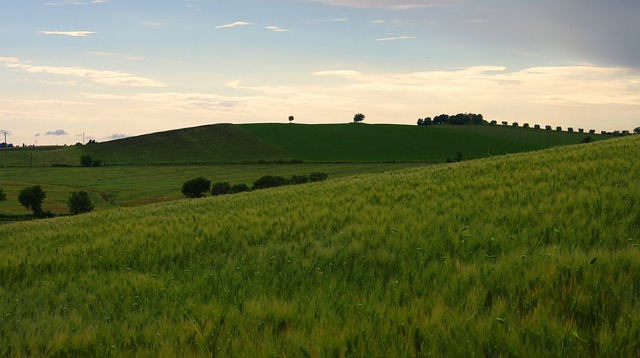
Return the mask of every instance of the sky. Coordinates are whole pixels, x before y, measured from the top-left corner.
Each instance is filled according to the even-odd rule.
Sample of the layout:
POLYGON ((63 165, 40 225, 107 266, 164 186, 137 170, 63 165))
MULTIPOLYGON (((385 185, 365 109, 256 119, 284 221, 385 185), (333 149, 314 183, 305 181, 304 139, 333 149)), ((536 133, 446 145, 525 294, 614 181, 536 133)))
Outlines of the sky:
POLYGON ((290 115, 296 123, 347 123, 359 112, 366 114, 365 123, 415 124, 417 119, 440 114, 480 113, 489 120, 601 130, 632 130, 640 125, 640 20, 640 0, 147 0, 2 0, 0 4, 0 132, 7 133, 7 142, 17 145, 73 144, 91 139, 100 142, 143 134, 214 123, 287 123, 290 115))

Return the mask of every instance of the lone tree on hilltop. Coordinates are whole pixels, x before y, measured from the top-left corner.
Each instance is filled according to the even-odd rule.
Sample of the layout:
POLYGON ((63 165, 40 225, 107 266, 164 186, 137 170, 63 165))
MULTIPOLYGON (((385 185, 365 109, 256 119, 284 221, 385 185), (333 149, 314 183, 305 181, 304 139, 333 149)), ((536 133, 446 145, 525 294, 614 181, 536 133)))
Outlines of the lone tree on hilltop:
POLYGON ((354 123, 358 123, 364 121, 365 117, 365 115, 361 113, 358 113, 354 115, 354 123))
POLYGON ((293 123, 294 119, 295 119, 294 116, 289 116, 288 119, 289 123, 293 123))
POLYGON ((203 197, 209 190, 211 186, 211 182, 207 179, 202 177, 200 177, 193 179, 189 180, 183 184, 182 188, 182 192, 186 197, 191 198, 196 198, 203 197))
POLYGON ((35 216, 38 217, 42 216, 42 201, 46 198, 46 194, 39 185, 37 185, 32 187, 28 187, 21 190, 18 197, 18 201, 28 210, 32 210, 35 216))
POLYGON ((95 208, 91 201, 89 194, 85 191, 80 191, 78 192, 73 192, 67 200, 67 204, 69 208, 69 213, 72 215, 76 215, 90 212, 95 208))

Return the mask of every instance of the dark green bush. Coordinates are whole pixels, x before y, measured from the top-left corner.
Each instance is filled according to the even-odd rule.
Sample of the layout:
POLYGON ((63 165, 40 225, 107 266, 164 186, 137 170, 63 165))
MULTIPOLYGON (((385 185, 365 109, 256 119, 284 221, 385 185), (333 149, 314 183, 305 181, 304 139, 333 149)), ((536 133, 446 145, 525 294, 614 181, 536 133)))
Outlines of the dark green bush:
POLYGON ((67 204, 69 208, 69 213, 72 215, 76 215, 78 214, 91 212, 94 208, 88 193, 84 191, 80 191, 78 192, 73 192, 67 201, 67 204))
POLYGON ((326 180, 328 178, 328 174, 320 172, 314 172, 309 175, 309 181, 312 182, 317 182, 326 180))
POLYGON ((211 194, 215 196, 222 195, 230 194, 232 189, 231 185, 227 182, 216 182, 218 183, 214 183, 211 187, 211 194))
POLYGON ((209 190, 211 186, 211 182, 207 179, 202 177, 197 177, 199 178, 192 179, 184 183, 182 187, 182 192, 186 197, 191 198, 196 198, 203 197, 209 190))
POLYGON ((231 193, 236 193, 247 192, 251 190, 249 186, 247 184, 241 183, 243 184, 236 184, 231 187, 231 193))
POLYGON ((272 176, 268 175, 260 178, 253 183, 253 189, 255 190, 268 188, 275 187, 283 186, 287 184, 287 180, 285 178, 278 176, 272 176))
POLYGON ((306 175, 293 175, 289 181, 290 184, 295 185, 307 183, 309 182, 309 177, 306 175))

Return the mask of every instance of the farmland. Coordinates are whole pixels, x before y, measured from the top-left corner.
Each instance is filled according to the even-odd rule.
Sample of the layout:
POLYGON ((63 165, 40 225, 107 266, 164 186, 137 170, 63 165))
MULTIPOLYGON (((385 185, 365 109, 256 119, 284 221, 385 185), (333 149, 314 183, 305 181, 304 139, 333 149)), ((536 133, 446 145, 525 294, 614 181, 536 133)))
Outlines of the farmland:
POLYGON ((640 187, 638 183, 640 142, 637 136, 554 149, 337 178, 324 182, 193 200, 185 200, 0 226, 0 355, 102 355, 339 356, 511 356, 526 353, 533 356, 632 356, 640 354, 640 266, 640 187))

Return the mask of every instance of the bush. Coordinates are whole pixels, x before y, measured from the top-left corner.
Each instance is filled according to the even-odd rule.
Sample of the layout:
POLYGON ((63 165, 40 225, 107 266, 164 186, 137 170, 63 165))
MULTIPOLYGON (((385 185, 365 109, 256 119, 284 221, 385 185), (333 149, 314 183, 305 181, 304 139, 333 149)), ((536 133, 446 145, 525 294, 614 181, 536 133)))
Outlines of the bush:
POLYGON ((88 193, 84 191, 77 192, 73 192, 67 201, 68 206, 70 215, 76 215, 91 212, 94 208, 88 193))
POLYGON ((0 201, 5 201, 6 199, 6 195, 3 190, 4 189, 0 189, 0 201))
POLYGON ((32 187, 28 187, 21 190, 18 197, 18 201, 28 210, 32 210, 36 217, 43 217, 42 204, 43 200, 46 198, 46 194, 39 185, 37 185, 32 187))
POLYGON ((250 187, 247 185, 243 183, 241 184, 236 184, 231 187, 231 193, 237 193, 246 192, 250 191, 250 187))
POLYGON ((191 198, 197 198, 202 197, 210 190, 211 184, 209 180, 202 177, 197 177, 199 178, 192 179, 184 183, 182 187, 182 192, 186 197, 191 198))
POLYGON ((218 183, 214 183, 211 187, 211 194, 215 196, 222 195, 230 194, 232 189, 230 184, 227 182, 216 182, 218 183))
POLYGON ((316 173, 311 173, 309 176, 309 181, 312 182, 317 182, 326 180, 328 177, 329 176, 325 173, 319 172, 314 172, 316 173))
POLYGON ((271 176, 267 175, 260 178, 253 183, 253 190, 261 189, 265 189, 267 188, 283 186, 287 184, 287 180, 285 178, 278 176, 271 176))
POLYGON ((289 183, 295 185, 307 183, 309 182, 309 177, 305 175, 295 175, 290 178, 289 183))
POLYGON ((96 159, 95 160, 90 156, 92 155, 83 155, 80 160, 80 162, 81 166, 86 167, 97 167, 102 165, 102 160, 96 159))

